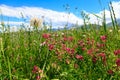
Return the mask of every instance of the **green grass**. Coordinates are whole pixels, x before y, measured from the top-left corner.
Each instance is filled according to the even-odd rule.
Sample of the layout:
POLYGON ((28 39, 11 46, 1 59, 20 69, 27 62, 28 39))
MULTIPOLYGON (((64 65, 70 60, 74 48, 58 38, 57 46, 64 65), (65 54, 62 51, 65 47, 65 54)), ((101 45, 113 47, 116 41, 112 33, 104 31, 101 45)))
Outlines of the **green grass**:
POLYGON ((32 31, 22 29, 16 32, 10 32, 10 28, 2 23, 1 25, 0 42, 0 79, 3 80, 119 80, 120 78, 120 61, 117 59, 120 59, 120 34, 118 26, 116 20, 115 14, 111 4, 109 7, 110 9, 111 17, 113 25, 112 27, 107 27, 106 24, 105 12, 104 11, 103 18, 103 22, 102 26, 98 27, 97 25, 90 24, 86 25, 86 19, 87 17, 87 22, 89 17, 83 13, 83 17, 85 25, 82 27, 77 27, 74 29, 66 30, 68 29, 54 31, 45 29, 43 30, 38 30, 37 28, 32 31))
POLYGON ((91 29, 87 30, 87 32, 83 31, 80 27, 76 29, 64 30, 54 31, 50 31, 50 32, 45 30, 39 31, 31 31, 33 32, 25 31, 12 32, 6 33, 2 33, 0 34, 1 38, 0 43, 1 47, 0 60, 0 76, 1 80, 7 79, 8 80, 22 80, 26 79, 31 80, 36 79, 36 76, 41 76, 41 80, 49 80, 53 79, 66 80, 75 80, 84 79, 82 80, 90 79, 94 80, 99 79, 119 79, 120 71, 120 70, 117 70, 118 68, 115 62, 118 57, 119 59, 119 55, 114 55, 114 51, 120 49, 120 46, 115 44, 119 44, 120 40, 120 33, 115 33, 113 28, 113 32, 109 32, 109 28, 106 29, 107 33, 104 33, 103 29, 100 30, 96 29, 91 29), (104 64, 103 57, 97 56, 101 53, 105 53, 106 60, 104 64), (81 61, 79 58, 75 58, 77 54, 83 56, 83 58, 81 61), (47 39, 43 38, 43 34, 45 34, 45 33, 50 35, 47 39), (100 38, 100 37, 106 35, 107 37, 104 42, 100 38), (95 63, 91 60, 95 57, 97 59, 95 63), (112 74, 108 74, 108 70, 112 70, 113 72, 112 74), (92 50, 91 54, 95 56, 91 56, 87 51, 92 50), (105 46, 95 46, 98 44, 102 44, 105 46), (34 70, 34 66, 36 66, 39 68, 36 70, 34 70), (44 72, 38 72, 42 70, 44 72), (33 72, 33 70, 36 71, 37 72, 33 72))

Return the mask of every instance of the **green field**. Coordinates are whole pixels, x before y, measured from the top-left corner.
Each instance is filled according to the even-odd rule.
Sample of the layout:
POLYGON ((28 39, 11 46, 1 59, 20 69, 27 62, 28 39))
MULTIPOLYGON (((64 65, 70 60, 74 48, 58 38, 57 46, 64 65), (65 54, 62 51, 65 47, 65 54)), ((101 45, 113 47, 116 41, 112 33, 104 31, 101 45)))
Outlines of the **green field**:
MULTIPOLYGON (((74 28, 68 29, 57 30, 47 29, 39 30, 36 27, 32 30, 26 30, 22 28, 18 31, 16 32, 11 32, 8 25, 5 25, 5 24, 1 22, 0 44, 0 80, 120 80, 120 31, 119 27, 115 21, 116 20, 115 15, 112 15, 113 10, 111 8, 111 18, 113 26, 109 27, 106 26, 105 17, 105 15, 103 15, 103 24, 100 26, 93 24, 87 24, 86 21, 82 27, 77 27, 75 24, 74 28)), ((86 20, 86 17, 83 19, 86 20)))

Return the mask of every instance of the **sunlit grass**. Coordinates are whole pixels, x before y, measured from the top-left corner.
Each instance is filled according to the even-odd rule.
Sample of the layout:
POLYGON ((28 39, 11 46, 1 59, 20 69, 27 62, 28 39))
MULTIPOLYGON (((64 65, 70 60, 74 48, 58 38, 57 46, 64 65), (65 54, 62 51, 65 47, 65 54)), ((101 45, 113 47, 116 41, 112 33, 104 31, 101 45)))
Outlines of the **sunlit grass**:
MULTIPOLYGON (((16 32, 10 32, 9 27, 7 27, 2 21, 1 25, 1 29, 2 31, 0 34, 0 79, 3 80, 82 80, 119 80, 120 72, 120 44, 119 46, 120 40, 120 31, 118 28, 114 28, 119 26, 116 24, 118 23, 114 22, 112 27, 107 27, 106 24, 105 12, 104 11, 103 18, 103 25, 99 26, 95 24, 86 24, 82 26, 83 27, 79 27, 73 26, 75 27, 74 29, 70 29, 58 30, 54 31, 51 29, 40 29, 37 27, 41 25, 37 22, 38 23, 32 22, 33 30, 28 30, 22 29, 16 32)), ((112 11, 110 6, 111 14, 111 18, 116 15, 112 15, 113 9, 112 11)), ((84 22, 86 23, 85 20, 87 18, 84 18, 84 22)), ((112 18, 112 22, 114 21, 112 18)))

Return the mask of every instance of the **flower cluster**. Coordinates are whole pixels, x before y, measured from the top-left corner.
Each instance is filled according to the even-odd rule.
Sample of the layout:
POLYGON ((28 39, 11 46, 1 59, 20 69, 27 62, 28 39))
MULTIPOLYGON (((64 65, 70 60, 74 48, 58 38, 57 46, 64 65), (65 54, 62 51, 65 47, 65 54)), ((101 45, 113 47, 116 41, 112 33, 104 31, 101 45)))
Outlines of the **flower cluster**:
MULTIPOLYGON (((108 37, 105 35, 99 36, 99 40, 95 40, 95 39, 88 36, 87 38, 87 34, 82 40, 81 38, 76 40, 73 36, 68 36, 64 33, 62 33, 62 36, 56 33, 57 34, 49 33, 45 33, 41 35, 44 40, 43 44, 46 45, 49 51, 55 52, 55 58, 59 59, 57 60, 61 62, 62 62, 62 61, 66 63, 67 65, 74 64, 74 68, 77 68, 81 66, 82 64, 83 63, 91 61, 93 64, 94 65, 98 65, 98 63, 102 63, 104 67, 109 65, 108 64, 107 59, 109 59, 109 58, 108 54, 106 50, 107 50, 106 45, 108 37)), ((117 57, 115 64, 118 66, 120 66, 120 59, 118 58, 117 57)), ((110 75, 111 75, 115 72, 111 69, 110 69, 106 72, 110 75)), ((120 50, 118 49, 119 50, 115 50, 114 53, 116 56, 120 54, 120 50)))
POLYGON ((116 65, 120 67, 120 58, 117 58, 116 61, 116 65))
POLYGON ((104 42, 106 42, 107 38, 107 36, 105 35, 101 36, 100 35, 100 39, 104 42))
POLYGON ((120 49, 114 51, 114 55, 120 55, 120 49))
POLYGON ((36 76, 36 80, 40 80, 43 76, 40 76, 44 73, 43 72, 39 67, 35 65, 33 68, 32 73, 34 73, 36 76))

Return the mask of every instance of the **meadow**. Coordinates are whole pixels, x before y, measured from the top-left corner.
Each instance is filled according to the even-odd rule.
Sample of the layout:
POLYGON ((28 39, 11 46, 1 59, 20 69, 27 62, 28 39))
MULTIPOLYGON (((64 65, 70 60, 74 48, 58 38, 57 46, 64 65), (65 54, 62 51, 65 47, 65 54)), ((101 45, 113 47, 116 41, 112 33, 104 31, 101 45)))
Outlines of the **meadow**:
MULTIPOLYGON (((120 30, 118 24, 117 26, 115 15, 112 15, 114 11, 111 7, 110 11, 111 11, 111 18, 113 26, 109 27, 106 26, 105 17, 105 15, 103 15, 103 23, 102 25, 98 27, 97 25, 93 24, 85 24, 81 27, 74 26, 75 28, 59 30, 46 29, 40 30, 39 30, 36 25, 35 27, 32 31, 30 30, 26 30, 22 28, 19 31, 15 32, 11 32, 8 25, 2 24, 1 23, 1 28, 2 32, 0 34, 0 79, 3 80, 120 80, 120 44, 119 46, 120 40, 120 30)), ((86 20, 86 16, 85 19, 83 20, 86 20)))

